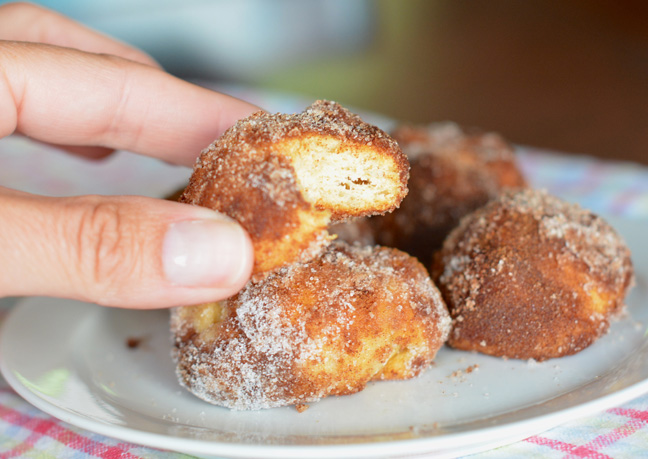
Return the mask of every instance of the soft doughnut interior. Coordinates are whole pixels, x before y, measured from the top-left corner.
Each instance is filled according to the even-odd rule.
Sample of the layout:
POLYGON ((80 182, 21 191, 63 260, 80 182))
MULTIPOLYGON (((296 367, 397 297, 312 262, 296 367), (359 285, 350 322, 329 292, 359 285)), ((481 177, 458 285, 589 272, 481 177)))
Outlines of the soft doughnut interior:
POLYGON ((209 330, 211 327, 220 323, 224 320, 227 314, 226 302, 213 302, 194 306, 187 307, 180 310, 183 317, 191 317, 193 326, 197 333, 203 333, 209 330))
POLYGON ((286 156, 290 157, 296 174, 297 185, 305 199, 320 210, 329 210, 333 213, 344 213, 358 216, 382 212, 392 208, 402 190, 399 166, 393 157, 369 145, 346 142, 332 136, 311 135, 293 139, 287 139, 278 146, 286 156))

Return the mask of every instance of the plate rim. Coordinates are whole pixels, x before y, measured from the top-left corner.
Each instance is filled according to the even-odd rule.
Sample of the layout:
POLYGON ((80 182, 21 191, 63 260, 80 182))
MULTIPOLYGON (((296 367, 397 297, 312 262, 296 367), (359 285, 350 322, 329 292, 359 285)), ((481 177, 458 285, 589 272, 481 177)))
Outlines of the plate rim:
MULTIPOLYGON (((482 428, 477 431, 447 433, 439 436, 428 436, 395 440, 382 433, 384 440, 361 441, 370 439, 371 435, 357 436, 360 441, 319 445, 307 444, 249 444, 237 442, 216 441, 166 435, 108 423, 81 413, 76 414, 49 401, 23 383, 8 366, 5 358, 0 358, 0 372, 14 391, 29 403, 56 418, 76 427, 135 444, 192 454, 215 454, 228 457, 255 457, 272 458, 309 456, 315 458, 338 457, 342 454, 355 457, 374 457, 398 454, 406 450, 408 455, 450 451, 456 456, 458 450, 454 445, 462 443, 462 439, 470 438, 470 444, 462 449, 462 454, 483 451, 489 448, 509 444, 553 427, 625 402, 648 392, 648 379, 638 381, 622 389, 577 405, 521 420, 507 421, 495 426, 482 428)), ((16 305, 5 319, 0 330, 0 355, 4 355, 6 345, 4 332, 27 308, 39 308, 43 306, 26 301, 22 301, 16 305)), ((101 310, 101 306, 87 304, 86 315, 101 310)))
MULTIPOLYGON (((625 387, 573 406, 518 420, 509 420, 493 426, 480 428, 476 431, 454 432, 410 438, 393 439, 397 435, 380 434, 381 440, 371 440, 371 434, 355 435, 356 441, 327 444, 266 444, 205 440, 157 433, 131 427, 112 424, 85 414, 74 413, 49 401, 20 381, 8 365, 5 353, 11 324, 30 307, 42 308, 38 301, 45 297, 28 297, 17 302, 4 319, 0 331, 0 372, 13 390, 29 403, 46 413, 73 426, 113 438, 140 445, 192 454, 202 454, 232 457, 259 457, 268 458, 291 457, 338 457, 342 454, 355 457, 370 457, 435 453, 456 455, 460 449, 452 448, 467 438, 471 438, 471 443, 461 450, 462 454, 473 453, 508 444, 539 433, 548 429, 629 401, 648 392, 648 378, 636 381, 625 387)), ((611 218, 610 220, 642 228, 648 227, 648 221, 611 218)), ((85 310, 89 314, 104 308, 88 303, 85 310)), ((546 401, 553 400, 564 394, 557 394, 546 401)), ((644 341, 641 347, 648 347, 648 341, 644 341)), ((631 359, 631 353, 623 361, 631 359)), ((80 302, 56 299, 61 301, 80 302)))

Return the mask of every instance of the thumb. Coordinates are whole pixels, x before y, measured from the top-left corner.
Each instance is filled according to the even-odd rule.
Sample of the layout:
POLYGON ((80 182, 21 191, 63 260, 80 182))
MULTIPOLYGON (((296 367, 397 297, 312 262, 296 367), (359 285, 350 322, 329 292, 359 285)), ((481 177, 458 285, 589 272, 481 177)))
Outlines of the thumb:
POLYGON ((112 306, 140 308, 168 307, 220 300, 236 293, 248 279, 252 265, 252 248, 248 236, 238 224, 213 211, 200 207, 143 197, 112 197, 86 196, 67 198, 42 197, 0 188, 0 206, 3 210, 0 234, 0 296, 39 295, 65 297, 112 306))

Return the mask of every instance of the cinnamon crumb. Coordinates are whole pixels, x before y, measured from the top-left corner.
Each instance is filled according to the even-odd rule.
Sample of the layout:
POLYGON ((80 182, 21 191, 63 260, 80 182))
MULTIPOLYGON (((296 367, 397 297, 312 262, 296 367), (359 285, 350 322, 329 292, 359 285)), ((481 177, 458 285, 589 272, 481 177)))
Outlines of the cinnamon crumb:
POLYGON ((128 337, 126 341, 126 346, 130 349, 136 349, 142 344, 143 340, 143 338, 139 337, 128 337))

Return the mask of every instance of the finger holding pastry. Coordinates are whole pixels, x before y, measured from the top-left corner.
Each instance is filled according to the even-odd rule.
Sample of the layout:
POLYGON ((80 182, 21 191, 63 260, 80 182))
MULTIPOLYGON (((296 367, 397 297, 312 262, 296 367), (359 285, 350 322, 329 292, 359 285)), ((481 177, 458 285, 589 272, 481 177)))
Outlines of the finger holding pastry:
POLYGON ((259 112, 239 122, 205 150, 196 163, 192 177, 180 201, 206 207, 224 213, 237 221, 249 232, 255 247, 255 277, 259 278, 291 262, 308 260, 320 252, 332 239, 326 228, 333 222, 392 211, 407 194, 408 162, 395 141, 379 129, 364 122, 358 117, 334 102, 317 101, 300 114, 288 115, 259 112))
MULTIPOLYGON (((136 308, 160 308, 224 298, 236 293, 247 281, 252 263, 250 240, 238 224, 214 212, 155 199, 132 196, 39 196, 0 187, 0 203, 4 213, 0 230, 0 296, 44 295, 77 299, 112 306, 136 308)), ((0 136, 21 135, 80 155, 100 158, 119 148, 177 164, 193 164, 198 151, 242 117, 259 109, 255 106, 181 80, 161 70, 146 54, 88 29, 53 12, 25 3, 0 5, 0 120, 0 136)), ((45 168, 31 167, 29 173, 44 172, 40 180, 47 180, 45 168)))

